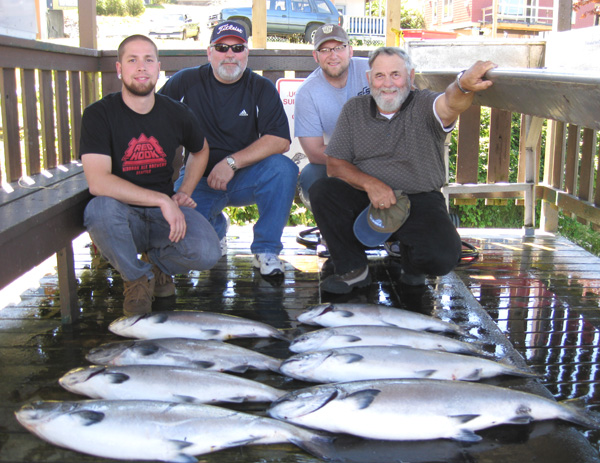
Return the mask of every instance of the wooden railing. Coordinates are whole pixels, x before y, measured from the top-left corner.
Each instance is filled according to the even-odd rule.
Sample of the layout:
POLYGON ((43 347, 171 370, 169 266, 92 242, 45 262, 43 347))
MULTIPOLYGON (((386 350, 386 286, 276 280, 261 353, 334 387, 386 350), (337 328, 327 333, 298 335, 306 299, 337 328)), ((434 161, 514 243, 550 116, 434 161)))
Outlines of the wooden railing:
MULTIPOLYGON (((463 199, 476 198, 525 200, 527 209, 525 224, 531 229, 539 227, 532 218, 533 205, 540 199, 544 201, 542 226, 550 230, 556 227, 553 217, 559 209, 581 220, 600 225, 600 190, 598 186, 598 158, 596 137, 600 126, 597 109, 600 105, 600 79, 574 75, 566 76, 530 69, 523 72, 495 70, 489 76, 496 83, 491 89, 478 95, 472 108, 461 116, 459 123, 458 161, 456 167, 456 184, 447 187, 449 197, 463 199), (518 182, 508 183, 511 113, 522 114, 518 182), (480 106, 492 107, 492 118, 487 156, 480 156, 482 142, 479 138, 480 106), (542 156, 539 143, 541 128, 547 120, 548 127, 542 172, 538 169, 542 156), (477 184, 477 173, 481 162, 486 162, 488 177, 485 184, 477 184)), ((0 159, 5 190, 21 178, 61 164, 66 164, 77 158, 80 118, 84 107, 101 95, 121 89, 115 70, 116 53, 58 46, 0 36, 0 86, 1 90, 3 153, 0 159)), ((310 50, 251 50, 248 66, 272 80, 284 77, 306 77, 316 66, 310 50)), ((207 63, 205 50, 163 50, 160 58, 162 69, 168 76, 182 68, 207 63)), ((417 80, 419 86, 442 90, 456 74, 448 71, 420 73, 417 80)), ((355 50, 355 55, 365 55, 362 51, 355 50)))

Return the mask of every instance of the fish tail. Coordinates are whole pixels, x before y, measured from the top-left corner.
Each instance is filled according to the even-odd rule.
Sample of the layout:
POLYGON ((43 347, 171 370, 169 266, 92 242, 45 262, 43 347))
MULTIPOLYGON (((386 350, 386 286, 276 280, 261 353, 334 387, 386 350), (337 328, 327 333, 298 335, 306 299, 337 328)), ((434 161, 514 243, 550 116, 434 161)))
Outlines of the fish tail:
POLYGON ((292 437, 290 440, 295 445, 314 456, 323 460, 331 460, 332 451, 334 451, 333 444, 335 437, 324 433, 319 433, 313 432, 309 438, 292 437))
POLYGON ((558 402, 565 408, 568 416, 562 417, 566 420, 585 427, 593 429, 600 429, 600 413, 591 410, 587 408, 589 398, 585 397, 570 399, 558 402))

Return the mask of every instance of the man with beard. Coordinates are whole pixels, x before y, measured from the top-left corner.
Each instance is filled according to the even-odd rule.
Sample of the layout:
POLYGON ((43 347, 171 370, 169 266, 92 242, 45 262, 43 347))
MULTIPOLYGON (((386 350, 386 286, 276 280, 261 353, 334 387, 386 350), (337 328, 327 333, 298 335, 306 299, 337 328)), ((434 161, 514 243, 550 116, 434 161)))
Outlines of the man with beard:
POLYGON ((117 73, 122 82, 122 91, 105 96, 85 109, 82 120, 80 155, 90 192, 95 196, 88 204, 84 213, 84 223, 94 243, 102 254, 121 275, 124 281, 124 314, 129 315, 151 312, 152 297, 167 297, 176 294, 171 274, 211 268, 220 258, 218 237, 206 219, 193 208, 197 205, 190 195, 204 172, 208 160, 209 148, 197 118, 185 105, 165 96, 154 94, 160 70, 156 45, 144 35, 133 35, 123 40, 118 49, 117 73), (187 160, 186 174, 176 194, 173 188, 174 160, 177 150, 182 144, 191 153, 187 160))
POLYGON ((315 182, 309 192, 314 215, 321 232, 327 242, 335 270, 334 274, 323 280, 320 287, 323 291, 340 294, 350 293, 353 288, 368 286, 371 280, 365 248, 390 239, 399 240, 402 259, 401 283, 412 286, 424 286, 426 275, 445 275, 458 264, 461 252, 461 240, 449 216, 441 189, 445 181, 443 146, 447 133, 453 129, 458 116, 472 104, 473 94, 491 86, 492 82, 484 79, 485 73, 497 65, 480 61, 458 75, 442 94, 424 90, 412 90, 415 72, 409 56, 400 48, 382 47, 370 53, 368 78, 371 94, 351 99, 342 110, 332 138, 326 150, 328 177, 315 182))
POLYGON ((295 96, 295 108, 294 115, 295 133, 310 163, 301 170, 299 181, 299 195, 306 206, 311 209, 308 192, 314 181, 327 176, 325 148, 333 133, 337 119, 344 104, 352 97, 370 93, 366 74, 369 68, 367 58, 353 57, 353 50, 346 32, 342 27, 332 24, 326 24, 317 29, 314 38, 314 47, 313 56, 319 67, 309 75, 299 88, 295 96))
MULTIPOLYGON (((197 204, 196 210, 202 213, 214 227, 223 244, 227 231, 227 219, 222 211, 227 206, 242 206, 257 204, 260 217, 254 227, 254 238, 251 246, 254 267, 260 270, 261 275, 283 277, 284 265, 278 256, 282 248, 281 235, 288 220, 297 182, 298 168, 293 161, 281 153, 288 151, 290 144, 289 126, 281 100, 273 83, 247 68, 248 52, 246 29, 236 21, 226 21, 214 27, 207 52, 209 64, 182 70, 173 75, 159 92, 185 103, 198 117, 211 148, 209 162, 203 177, 191 195, 197 204)), ((176 180, 176 189, 180 187, 182 181, 176 180)), ((184 166, 181 171, 182 176, 188 168, 184 166)))

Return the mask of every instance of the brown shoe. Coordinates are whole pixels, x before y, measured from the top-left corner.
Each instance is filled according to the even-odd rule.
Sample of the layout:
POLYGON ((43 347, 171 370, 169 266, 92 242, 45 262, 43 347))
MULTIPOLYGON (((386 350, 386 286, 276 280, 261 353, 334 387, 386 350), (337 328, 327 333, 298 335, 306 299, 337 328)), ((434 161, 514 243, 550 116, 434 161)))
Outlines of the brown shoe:
POLYGON ((152 270, 153 271, 155 278, 154 296, 162 298, 165 297, 169 297, 175 295, 176 290, 175 285, 173 281, 173 277, 163 272, 154 264, 152 270))
POLYGON ((155 281, 154 291, 153 295, 160 298, 174 296, 176 291, 175 285, 173 281, 173 277, 165 273, 155 264, 151 262, 147 254, 148 253, 143 253, 141 259, 144 261, 152 264, 152 270, 155 277, 154 279, 155 281))
POLYGON ((153 294, 156 280, 155 278, 149 280, 145 275, 138 279, 133 281, 123 281, 124 285, 124 294, 123 313, 127 316, 149 313, 152 311, 153 294))

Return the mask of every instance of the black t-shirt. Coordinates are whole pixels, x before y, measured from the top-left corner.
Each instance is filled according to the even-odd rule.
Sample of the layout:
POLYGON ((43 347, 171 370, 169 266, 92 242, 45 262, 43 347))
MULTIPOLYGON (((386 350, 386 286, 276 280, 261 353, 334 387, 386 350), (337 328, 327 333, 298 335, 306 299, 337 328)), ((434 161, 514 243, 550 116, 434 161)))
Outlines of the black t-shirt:
POLYGON ((184 104, 162 95, 156 95, 154 108, 148 114, 139 114, 128 107, 124 102, 120 92, 111 94, 92 104, 85 109, 82 119, 80 150, 80 157, 88 153, 94 153, 112 156, 112 173, 139 186, 171 196, 174 194, 172 178, 173 174, 173 162, 176 151, 182 145, 190 152, 197 152, 203 148, 205 137, 196 117, 184 104))
POLYGON ((244 149, 263 135, 273 135, 290 140, 289 124, 279 94, 271 81, 247 69, 236 83, 228 84, 221 83, 214 77, 211 64, 181 70, 171 77, 159 92, 184 103, 197 115, 210 147, 210 158, 205 173, 206 177, 215 165, 228 155, 244 149))

